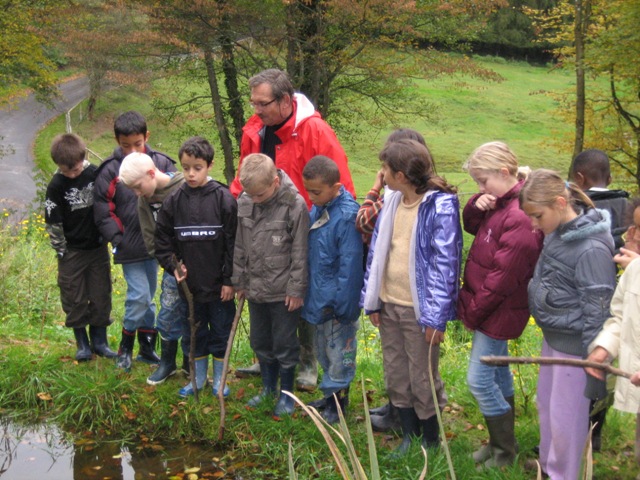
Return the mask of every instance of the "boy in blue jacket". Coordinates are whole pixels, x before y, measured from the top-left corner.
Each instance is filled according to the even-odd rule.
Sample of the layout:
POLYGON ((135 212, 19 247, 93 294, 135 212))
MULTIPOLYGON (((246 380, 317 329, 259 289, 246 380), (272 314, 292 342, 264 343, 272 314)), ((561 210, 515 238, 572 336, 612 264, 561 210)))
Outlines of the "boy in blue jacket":
POLYGON ((303 182, 313 206, 310 215, 310 229, 308 243, 309 286, 304 303, 302 317, 316 328, 316 354, 324 372, 320 386, 324 398, 314 404, 324 409, 322 415, 328 423, 333 424, 339 421, 338 404, 346 415, 349 387, 355 375, 357 342, 355 336, 359 326, 359 290, 363 283, 363 271, 362 267, 363 245, 361 236, 354 225, 359 206, 351 195, 340 182, 340 172, 335 162, 326 156, 319 155, 312 158, 303 169, 303 182))

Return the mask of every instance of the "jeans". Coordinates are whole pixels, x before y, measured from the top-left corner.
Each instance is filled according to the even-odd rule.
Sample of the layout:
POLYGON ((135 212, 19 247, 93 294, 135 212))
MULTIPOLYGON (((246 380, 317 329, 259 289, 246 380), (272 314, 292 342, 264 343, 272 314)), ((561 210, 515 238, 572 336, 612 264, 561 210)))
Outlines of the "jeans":
POLYGON ((315 347, 318 360, 323 370, 322 380, 319 387, 323 393, 324 397, 328 397, 337 392, 348 387, 355 376, 356 364, 357 343, 356 334, 359 327, 359 321, 343 324, 335 320, 331 320, 315 326, 316 332, 315 338, 316 342, 315 347))
POLYGON ((301 308, 289 313, 284 301, 261 303, 249 301, 250 327, 250 345, 259 361, 271 364, 278 362, 281 369, 288 369, 296 366, 299 362, 299 353, 300 349, 297 328, 301 312, 301 308))
POLYGON ((173 275, 163 272, 161 287, 160 302, 160 310, 157 316, 157 328, 162 339, 171 341, 180 339, 184 328, 183 323, 187 320, 187 306, 186 301, 182 300, 179 294, 177 281, 173 275))
POLYGON ((498 366, 483 364, 479 357, 489 355, 508 356, 508 341, 494 339, 476 330, 474 333, 472 347, 467 376, 467 380, 469 388, 479 405, 480 410, 485 417, 495 417, 507 413, 511 408, 506 398, 514 395, 513 379, 509 366, 498 366))
MULTIPOLYGON (((195 321, 198 326, 196 332, 196 342, 194 352, 194 358, 206 357, 210 354, 217 358, 223 358, 225 355, 227 344, 236 309, 234 300, 226 301, 216 300, 209 302, 198 302, 194 301, 194 313, 195 321)), ((188 324, 188 320, 185 316, 185 323, 188 324)))
POLYGON ((127 284, 127 288, 123 326, 127 331, 134 332, 139 328, 148 329, 154 329, 155 323, 155 305, 153 302, 157 285, 157 281, 158 263, 153 258, 139 262, 122 264, 124 277, 127 284))

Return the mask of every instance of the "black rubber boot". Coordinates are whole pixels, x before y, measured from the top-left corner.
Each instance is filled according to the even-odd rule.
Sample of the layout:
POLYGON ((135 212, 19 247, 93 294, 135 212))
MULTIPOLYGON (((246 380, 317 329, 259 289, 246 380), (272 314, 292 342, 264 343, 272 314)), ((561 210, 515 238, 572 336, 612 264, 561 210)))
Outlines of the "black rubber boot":
POLYGON ((608 408, 608 406, 603 407, 595 413, 592 413, 596 405, 597 401, 591 400, 590 405, 590 413, 589 422, 590 420, 589 429, 593 423, 594 426, 592 432, 592 436, 591 440, 592 444, 592 450, 595 452, 601 452, 601 447, 602 429, 604 425, 608 408))
POLYGON ((422 444, 424 448, 436 448, 436 449, 440 447, 439 426, 438 424, 437 415, 434 415, 425 420, 420 420, 422 428, 422 444))
POLYGON ((136 360, 148 364, 160 364, 160 358, 155 351, 157 335, 157 330, 153 329, 146 330, 144 329, 138 329, 138 335, 139 351, 136 360))
POLYGON ((391 401, 388 401, 385 405, 378 407, 369 409, 369 414, 372 415, 378 416, 382 416, 387 414, 391 405, 391 401))
POLYGON ((338 423, 339 421, 338 405, 342 411, 344 417, 346 416, 348 404, 349 387, 345 389, 340 390, 330 397, 327 398, 326 406, 322 414, 325 421, 331 425, 338 423))
POLYGON ((188 378, 190 378, 190 370, 189 355, 183 353, 183 357, 181 369, 182 373, 188 378))
POLYGON ((414 408, 397 408, 400 420, 403 438, 400 446, 391 454, 395 458, 399 458, 405 456, 411 445, 412 441, 420 436, 420 421, 416 414, 414 408))
POLYGON ((122 331, 122 337, 119 348, 117 356, 116 365, 117 368, 122 369, 128 372, 131 368, 132 364, 132 360, 133 348, 135 340, 135 332, 131 332, 123 328, 122 331))
POLYGON ((380 432, 386 432, 390 431, 401 432, 401 425, 397 408, 390 403, 386 409, 386 414, 375 415, 371 415, 371 423, 373 431, 380 432))
POLYGON ((107 327, 99 327, 89 326, 89 335, 91 342, 93 351, 96 355, 107 358, 113 358, 117 357, 117 353, 110 349, 108 344, 107 333, 107 327))
POLYGON ((277 387, 279 368, 279 364, 276 362, 270 364, 265 362, 260 362, 260 368, 263 386, 260 393, 249 400, 247 404, 248 407, 257 407, 268 397, 274 397, 277 392, 277 387))
POLYGON ((295 401, 288 395, 281 392, 286 391, 293 393, 295 373, 296 366, 285 369, 280 368, 280 390, 281 390, 279 398, 273 413, 274 417, 280 417, 284 415, 291 415, 295 408, 295 401))
POLYGON ((92 352, 90 343, 87 335, 86 328, 74 328, 74 334, 76 342, 77 350, 74 358, 78 361, 87 361, 92 359, 92 352))
POLYGON ((329 401, 328 397, 323 397, 319 399, 312 401, 307 404, 307 406, 315 408, 316 410, 320 412, 324 410, 326 408, 329 401))
POLYGON ((177 371, 176 361, 176 356, 178 345, 178 340, 167 340, 161 339, 161 358, 159 367, 147 378, 147 383, 151 385, 155 385, 163 383, 168 377, 174 375, 177 371))

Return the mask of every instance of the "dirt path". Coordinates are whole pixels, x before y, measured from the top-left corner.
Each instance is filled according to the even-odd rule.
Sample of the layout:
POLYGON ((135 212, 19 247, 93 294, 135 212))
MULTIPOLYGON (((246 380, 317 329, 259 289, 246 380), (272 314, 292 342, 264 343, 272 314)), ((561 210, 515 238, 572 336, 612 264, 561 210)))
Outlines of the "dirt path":
POLYGON ((62 98, 56 102, 54 108, 49 108, 37 102, 32 95, 21 100, 12 108, 5 108, 0 111, 0 138, 0 144, 6 155, 0 156, 0 213, 6 210, 12 213, 12 219, 19 220, 25 216, 36 197, 36 188, 33 178, 34 161, 33 152, 33 145, 38 132, 50 121, 63 113, 88 95, 88 82, 85 77, 64 82, 60 87, 62 98))

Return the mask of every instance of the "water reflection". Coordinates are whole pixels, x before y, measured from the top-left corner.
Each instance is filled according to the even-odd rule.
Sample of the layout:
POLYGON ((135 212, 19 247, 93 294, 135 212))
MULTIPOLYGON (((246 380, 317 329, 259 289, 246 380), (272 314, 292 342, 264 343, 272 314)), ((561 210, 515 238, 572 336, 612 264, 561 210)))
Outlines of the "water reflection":
POLYGON ((239 465, 223 470, 217 463, 217 458, 221 456, 220 452, 198 445, 166 445, 154 444, 141 446, 128 446, 115 443, 96 444, 91 440, 82 439, 74 443, 66 440, 59 429, 48 425, 25 426, 3 419, 0 423, 0 431, 2 438, 0 445, 0 477, 4 480, 39 480, 43 479, 60 480, 124 480, 186 478, 185 471, 193 472, 199 478, 223 478, 240 480, 239 472, 231 472, 239 465))

